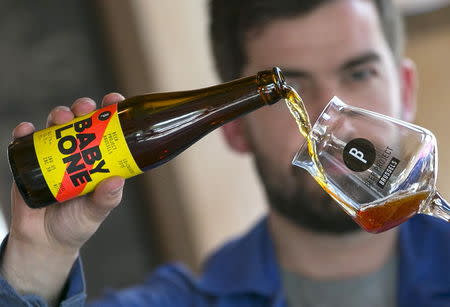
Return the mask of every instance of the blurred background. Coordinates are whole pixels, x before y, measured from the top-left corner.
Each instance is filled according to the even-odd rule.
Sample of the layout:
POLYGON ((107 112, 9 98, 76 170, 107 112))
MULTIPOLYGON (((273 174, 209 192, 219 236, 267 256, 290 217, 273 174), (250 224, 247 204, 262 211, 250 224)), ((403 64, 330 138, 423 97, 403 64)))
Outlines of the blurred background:
MULTIPOLYGON (((44 1, 4 0, 0 3, 0 99, 0 146, 5 149, 0 157, 1 176, 0 197, 4 219, 0 218, 0 236, 6 234, 9 217, 9 198, 10 176, 6 159, 6 149, 14 126, 21 121, 32 121, 38 128, 42 128, 49 110, 56 105, 69 105, 78 97, 89 96, 99 101, 106 92, 117 91, 127 96, 157 91, 183 90, 204 87, 218 83, 211 59, 207 34, 207 0, 129 0, 86 0, 44 1)), ((195 271, 199 270, 201 262, 206 255, 225 241, 241 233, 265 213, 265 201, 248 158, 230 153, 221 139, 220 132, 216 130, 166 165, 127 181, 123 202, 82 251, 88 287, 88 294, 91 298, 100 295, 105 287, 119 288, 141 281, 156 265, 169 261, 183 261, 195 271)), ((417 123, 430 129, 436 134, 439 146, 439 189, 445 196, 450 197, 450 160, 445 158, 450 154, 450 137, 446 123, 450 108, 448 101, 450 87, 448 51, 450 47, 450 6, 447 0, 398 0, 407 17, 408 44, 406 53, 417 63, 420 80, 419 103, 417 123)))

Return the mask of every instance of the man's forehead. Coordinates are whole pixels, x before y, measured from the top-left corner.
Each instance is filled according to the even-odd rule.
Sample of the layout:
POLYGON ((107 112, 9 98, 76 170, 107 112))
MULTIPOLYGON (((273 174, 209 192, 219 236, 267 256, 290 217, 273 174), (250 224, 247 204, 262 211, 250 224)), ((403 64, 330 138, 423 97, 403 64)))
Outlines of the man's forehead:
POLYGON ((273 61, 274 56, 280 54, 280 61, 291 62, 299 59, 303 62, 307 63, 321 57, 325 60, 331 57, 338 60, 340 54, 344 61, 351 57, 368 51, 373 46, 379 46, 384 39, 374 3, 369 0, 336 0, 325 4, 306 15, 285 19, 279 19, 268 24, 258 33, 254 33, 253 37, 249 36, 246 45, 250 61, 273 61))
POLYGON ((380 25, 377 10, 373 1, 367 0, 336 0, 327 2, 317 8, 306 14, 287 18, 280 17, 269 22, 258 29, 254 29, 248 33, 247 38, 251 39, 256 38, 261 35, 276 35, 291 34, 292 31, 286 31, 293 27, 299 33, 303 34, 303 37, 317 37, 317 34, 325 34, 329 36, 336 34, 336 32, 344 30, 350 31, 357 26, 361 26, 370 22, 380 25))

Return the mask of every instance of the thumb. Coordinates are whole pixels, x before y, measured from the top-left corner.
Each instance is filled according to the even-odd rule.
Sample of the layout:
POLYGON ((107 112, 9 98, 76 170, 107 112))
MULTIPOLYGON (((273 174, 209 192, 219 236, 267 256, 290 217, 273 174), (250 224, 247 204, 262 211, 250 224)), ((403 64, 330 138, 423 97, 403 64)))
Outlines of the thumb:
POLYGON ((86 214, 95 221, 100 222, 104 220, 111 210, 118 206, 122 198, 122 195, 124 183, 124 178, 117 176, 108 178, 100 182, 92 194, 88 196, 91 199, 82 207, 89 212, 86 214))

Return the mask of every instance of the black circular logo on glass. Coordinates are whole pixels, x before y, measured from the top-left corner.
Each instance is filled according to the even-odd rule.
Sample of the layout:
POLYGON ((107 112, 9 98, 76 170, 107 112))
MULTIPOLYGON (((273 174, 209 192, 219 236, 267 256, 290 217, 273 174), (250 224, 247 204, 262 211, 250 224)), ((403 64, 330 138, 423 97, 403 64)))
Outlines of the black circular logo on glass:
POLYGON ((111 115, 111 112, 109 111, 105 111, 103 112, 100 114, 99 114, 98 118, 99 120, 104 121, 108 119, 111 115))
POLYGON ((349 142, 345 147, 343 153, 343 159, 346 166, 350 169, 356 172, 360 172, 364 171, 368 169, 372 166, 374 162, 376 157, 376 153, 374 145, 369 141, 360 137, 349 142))

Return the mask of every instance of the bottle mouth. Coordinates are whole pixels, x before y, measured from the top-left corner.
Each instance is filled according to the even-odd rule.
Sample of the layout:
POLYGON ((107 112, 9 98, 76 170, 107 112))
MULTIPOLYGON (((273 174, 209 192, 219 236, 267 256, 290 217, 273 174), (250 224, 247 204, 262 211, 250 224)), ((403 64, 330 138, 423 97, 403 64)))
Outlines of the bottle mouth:
POLYGON ((287 83, 283 74, 282 70, 278 67, 273 67, 272 72, 272 74, 274 78, 274 83, 275 83, 280 95, 284 98, 288 98, 290 92, 295 91, 295 89, 287 83))
POLYGON ((278 67, 273 67, 272 71, 273 73, 274 78, 274 82, 279 90, 282 92, 282 96, 285 97, 286 97, 285 93, 287 86, 284 75, 283 76, 282 70, 278 67))
POLYGON ((262 71, 258 73, 256 79, 260 94, 266 104, 271 104, 275 103, 280 100, 287 97, 289 91, 289 87, 286 82, 281 69, 277 67, 273 67, 272 70, 268 70, 262 71))

